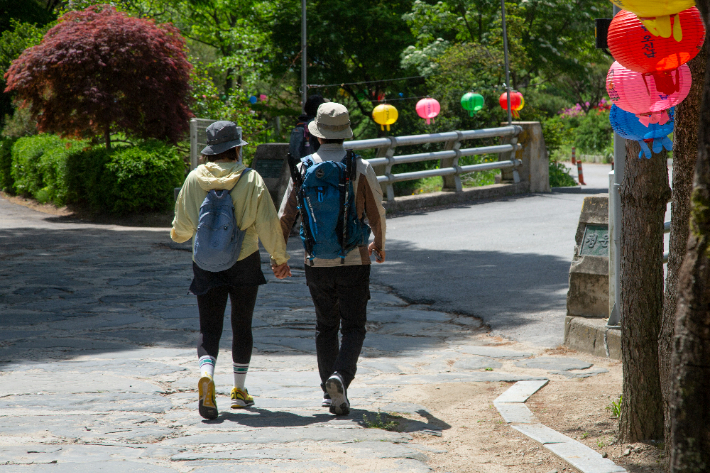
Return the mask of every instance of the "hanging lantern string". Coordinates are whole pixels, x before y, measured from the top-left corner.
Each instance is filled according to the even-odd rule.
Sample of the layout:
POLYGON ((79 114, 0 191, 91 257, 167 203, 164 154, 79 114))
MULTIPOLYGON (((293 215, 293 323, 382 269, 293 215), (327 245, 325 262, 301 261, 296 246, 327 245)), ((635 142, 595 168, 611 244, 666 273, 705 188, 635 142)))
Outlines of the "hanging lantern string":
POLYGON ((416 79, 424 78, 428 76, 418 75, 420 76, 412 76, 401 78, 388 79, 368 81, 352 82, 348 83, 326 84, 307 84, 307 88, 319 88, 336 87, 340 87, 352 85, 358 85, 378 83, 398 81, 402 81, 416 79))

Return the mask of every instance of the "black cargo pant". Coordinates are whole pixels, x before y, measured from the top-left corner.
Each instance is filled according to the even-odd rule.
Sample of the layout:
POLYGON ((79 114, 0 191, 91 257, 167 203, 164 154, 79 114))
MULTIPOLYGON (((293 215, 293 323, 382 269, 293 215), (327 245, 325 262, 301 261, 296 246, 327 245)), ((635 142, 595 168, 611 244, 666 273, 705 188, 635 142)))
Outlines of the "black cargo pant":
POLYGON ((323 389, 328 378, 336 371, 341 375, 347 388, 355 376, 357 362, 366 334, 366 308, 370 297, 369 288, 370 265, 321 267, 305 267, 306 280, 314 303, 316 314, 316 344, 318 367, 323 389), (342 334, 342 340, 339 344, 338 335, 339 328, 342 334))

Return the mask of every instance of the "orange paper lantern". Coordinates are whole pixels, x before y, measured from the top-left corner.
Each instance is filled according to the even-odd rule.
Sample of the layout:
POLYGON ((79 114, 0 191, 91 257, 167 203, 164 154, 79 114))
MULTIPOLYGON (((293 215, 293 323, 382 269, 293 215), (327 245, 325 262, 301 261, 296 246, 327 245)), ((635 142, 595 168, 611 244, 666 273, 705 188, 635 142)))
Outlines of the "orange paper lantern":
POLYGON ((705 36, 705 28, 700 14, 696 7, 692 7, 679 13, 680 21, 683 25, 683 35, 682 40, 678 42, 671 38, 665 38, 652 35, 633 12, 622 10, 616 15, 610 25, 607 38, 609 49, 615 60, 628 69, 643 73, 676 69, 696 56, 702 47, 705 36))

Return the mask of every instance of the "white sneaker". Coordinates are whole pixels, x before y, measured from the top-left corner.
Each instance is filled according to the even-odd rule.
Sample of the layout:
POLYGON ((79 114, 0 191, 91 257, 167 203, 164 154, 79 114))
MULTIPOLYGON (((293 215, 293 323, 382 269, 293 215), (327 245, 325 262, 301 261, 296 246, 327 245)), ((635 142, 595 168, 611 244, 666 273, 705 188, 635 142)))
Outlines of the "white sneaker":
POLYGON ((326 388, 327 394, 329 394, 331 399, 330 412, 336 415, 348 415, 350 412, 350 405, 347 396, 347 391, 342 378, 341 375, 336 372, 326 381, 326 388))

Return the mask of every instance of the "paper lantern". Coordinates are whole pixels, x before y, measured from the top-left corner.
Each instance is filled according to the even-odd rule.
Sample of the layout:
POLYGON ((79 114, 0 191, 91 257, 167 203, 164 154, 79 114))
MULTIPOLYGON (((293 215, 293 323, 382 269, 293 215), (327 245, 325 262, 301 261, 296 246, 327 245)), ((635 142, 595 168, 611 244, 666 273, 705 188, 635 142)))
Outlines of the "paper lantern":
POLYGON ((639 158, 643 156, 650 159, 652 155, 649 146, 650 143, 654 153, 660 153, 663 148, 671 152, 673 146, 671 140, 667 137, 674 130, 674 107, 668 111, 669 119, 664 125, 652 124, 648 126, 643 125, 635 115, 620 108, 615 105, 611 109, 609 120, 614 131, 624 138, 638 141, 641 147, 639 158))
MULTIPOLYGON (((470 116, 473 117, 474 113, 481 110, 484 105, 484 97, 478 93, 468 92, 462 96, 461 100, 461 104, 464 109, 468 111, 470 116)), ((506 104, 507 107, 507 101, 506 104)))
POLYGON ((668 38, 672 36, 677 41, 681 41, 683 36, 682 28, 684 28, 677 14, 682 11, 690 8, 695 5, 695 0, 612 0, 612 2, 621 8, 635 13, 646 27, 653 35, 668 38), (670 23, 672 15, 674 23, 670 23))
POLYGON ((622 66, 618 62, 614 62, 609 70, 606 81, 606 86, 609 96, 615 105, 638 116, 642 124, 647 125, 653 123, 664 124, 668 119, 667 110, 683 101, 688 94, 692 81, 689 67, 685 64, 675 70, 649 74, 644 74, 632 71, 622 66))
POLYGON ((684 32, 682 41, 678 42, 672 39, 652 36, 634 13, 623 10, 616 15, 610 25, 607 38, 609 49, 615 60, 628 69, 641 73, 672 70, 686 63, 698 54, 703 45, 705 34, 705 28, 700 14, 695 6, 679 13, 684 32))
POLYGON ((259 97, 259 101, 266 102, 268 98, 267 95, 263 94, 260 94, 259 97))
POLYGON ((385 130, 385 125, 388 132, 390 129, 390 125, 395 123, 398 118, 398 113, 397 109, 393 106, 389 104, 380 104, 373 109, 372 115, 375 122, 380 125, 382 130, 385 130))
POLYGON ((416 110, 418 115, 422 118, 426 120, 426 124, 430 124, 432 119, 438 115, 440 111, 440 105, 438 101, 432 98, 427 97, 418 101, 416 105, 416 110))
MULTIPOLYGON (((523 108, 524 104, 524 99, 522 94, 514 90, 511 94, 511 113, 514 118, 519 118, 519 111, 523 108)), ((499 99, 499 104, 503 110, 507 110, 507 92, 501 95, 499 99)))
POLYGON ((256 104, 258 100, 259 99, 255 96, 253 95, 248 98, 250 99, 248 99, 251 104, 256 104))

